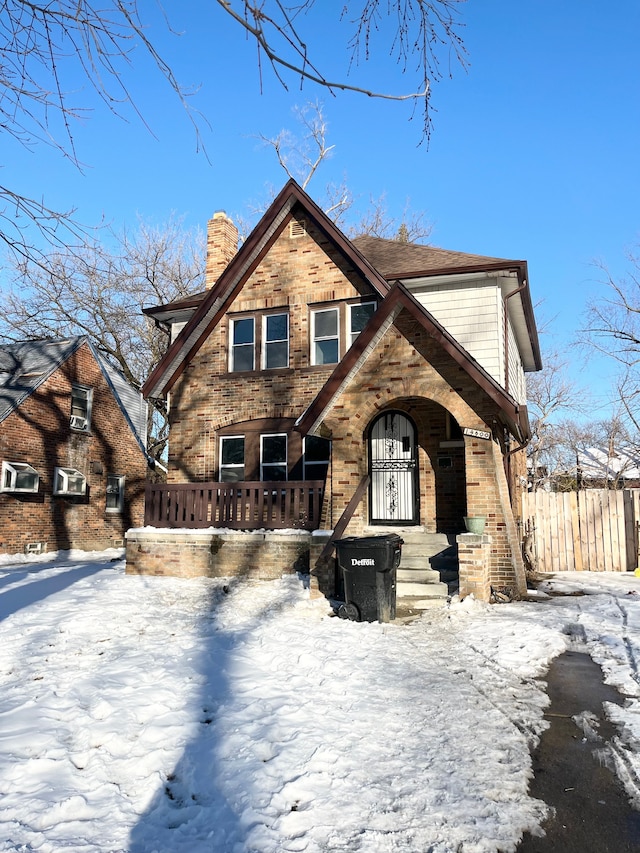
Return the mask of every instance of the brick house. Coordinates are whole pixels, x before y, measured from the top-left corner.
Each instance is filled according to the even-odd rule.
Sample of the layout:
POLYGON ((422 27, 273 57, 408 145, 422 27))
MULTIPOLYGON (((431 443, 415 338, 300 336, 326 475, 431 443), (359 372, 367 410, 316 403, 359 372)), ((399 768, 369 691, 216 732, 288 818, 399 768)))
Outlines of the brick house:
POLYGON ((287 183, 238 252, 235 226, 222 212, 215 215, 208 228, 207 291, 147 312, 170 331, 171 345, 143 388, 146 396, 167 398, 171 409, 167 485, 148 487, 146 520, 157 532, 128 533, 127 568, 133 572, 272 575, 308 561, 321 592, 332 593, 331 537, 397 529, 424 542, 435 535, 460 548, 461 590, 488 599, 492 585, 524 592, 524 572, 514 510, 527 475, 523 449, 529 437, 524 374, 541 366, 525 261, 506 260, 369 237, 349 240, 294 181, 287 183), (478 534, 465 534, 464 518, 484 516, 486 529, 478 534), (200 536, 170 533, 176 527, 200 530, 200 536), (300 529, 299 537, 278 535, 281 528, 300 529), (230 529, 246 530, 244 544, 230 529))
POLYGON ((146 402, 107 361, 87 338, 83 336, 66 339, 30 341, 0 346, 0 554, 31 553, 74 548, 90 550, 123 545, 125 530, 143 522, 144 488, 148 465, 146 450, 146 402))

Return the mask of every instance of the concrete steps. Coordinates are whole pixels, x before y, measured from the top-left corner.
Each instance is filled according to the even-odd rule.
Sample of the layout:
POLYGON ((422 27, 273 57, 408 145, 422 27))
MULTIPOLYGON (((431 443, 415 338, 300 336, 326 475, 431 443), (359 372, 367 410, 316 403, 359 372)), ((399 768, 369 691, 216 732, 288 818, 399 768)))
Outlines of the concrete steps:
POLYGON ((364 535, 380 535, 384 533, 396 533, 403 539, 403 543, 400 566, 397 571, 396 586, 396 610, 398 619, 409 619, 428 609, 444 606, 453 592, 457 589, 458 563, 455 535, 425 533, 422 528, 375 528, 367 529, 364 535))

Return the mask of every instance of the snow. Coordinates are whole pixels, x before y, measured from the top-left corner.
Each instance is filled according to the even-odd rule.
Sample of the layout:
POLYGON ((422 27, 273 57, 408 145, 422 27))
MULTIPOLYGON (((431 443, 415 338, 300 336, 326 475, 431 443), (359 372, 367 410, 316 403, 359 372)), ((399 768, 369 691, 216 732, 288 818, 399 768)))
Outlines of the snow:
POLYGON ((547 806, 528 795, 531 767, 530 751, 544 729, 544 671, 551 659, 577 642, 602 665, 608 681, 628 696, 625 708, 608 708, 623 732, 615 745, 616 763, 632 797, 637 797, 640 735, 640 578, 629 575, 567 573, 548 580, 535 601, 488 606, 470 599, 428 613, 409 626, 356 623, 336 619, 326 601, 311 599, 303 577, 291 576, 272 582, 126 576, 121 551, 92 554, 77 552, 1 561, 0 578, 0 851, 135 853, 356 853, 514 851, 524 830, 539 833, 547 806))

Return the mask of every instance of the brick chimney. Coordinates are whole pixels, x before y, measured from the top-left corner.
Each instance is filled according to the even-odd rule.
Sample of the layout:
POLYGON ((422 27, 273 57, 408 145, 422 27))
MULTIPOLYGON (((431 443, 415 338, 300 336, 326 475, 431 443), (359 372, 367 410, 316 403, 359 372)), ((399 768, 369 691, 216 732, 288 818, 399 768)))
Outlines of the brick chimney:
POLYGON ((207 238, 206 287, 211 288, 225 269, 237 252, 238 246, 238 229, 224 211, 214 212, 213 218, 208 221, 207 238))

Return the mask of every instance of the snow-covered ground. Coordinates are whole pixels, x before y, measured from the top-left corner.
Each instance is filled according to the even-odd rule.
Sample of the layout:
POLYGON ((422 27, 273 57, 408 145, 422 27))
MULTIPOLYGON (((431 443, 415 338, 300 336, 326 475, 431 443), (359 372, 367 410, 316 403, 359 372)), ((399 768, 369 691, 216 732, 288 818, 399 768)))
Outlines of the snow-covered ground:
POLYGON ((127 577, 119 551, 96 554, 68 553, 0 565, 0 851, 170 853, 354 853, 484 853, 514 850, 524 830, 536 831, 547 810, 527 793, 531 772, 530 750, 544 727, 544 667, 579 636, 611 682, 629 697, 625 708, 612 711, 623 726, 623 741, 615 746, 632 796, 640 770, 640 631, 640 579, 630 575, 569 574, 555 577, 546 586, 589 594, 490 606, 468 600, 431 613, 409 626, 352 623, 334 618, 326 602, 310 599, 302 578, 259 583, 127 577))

